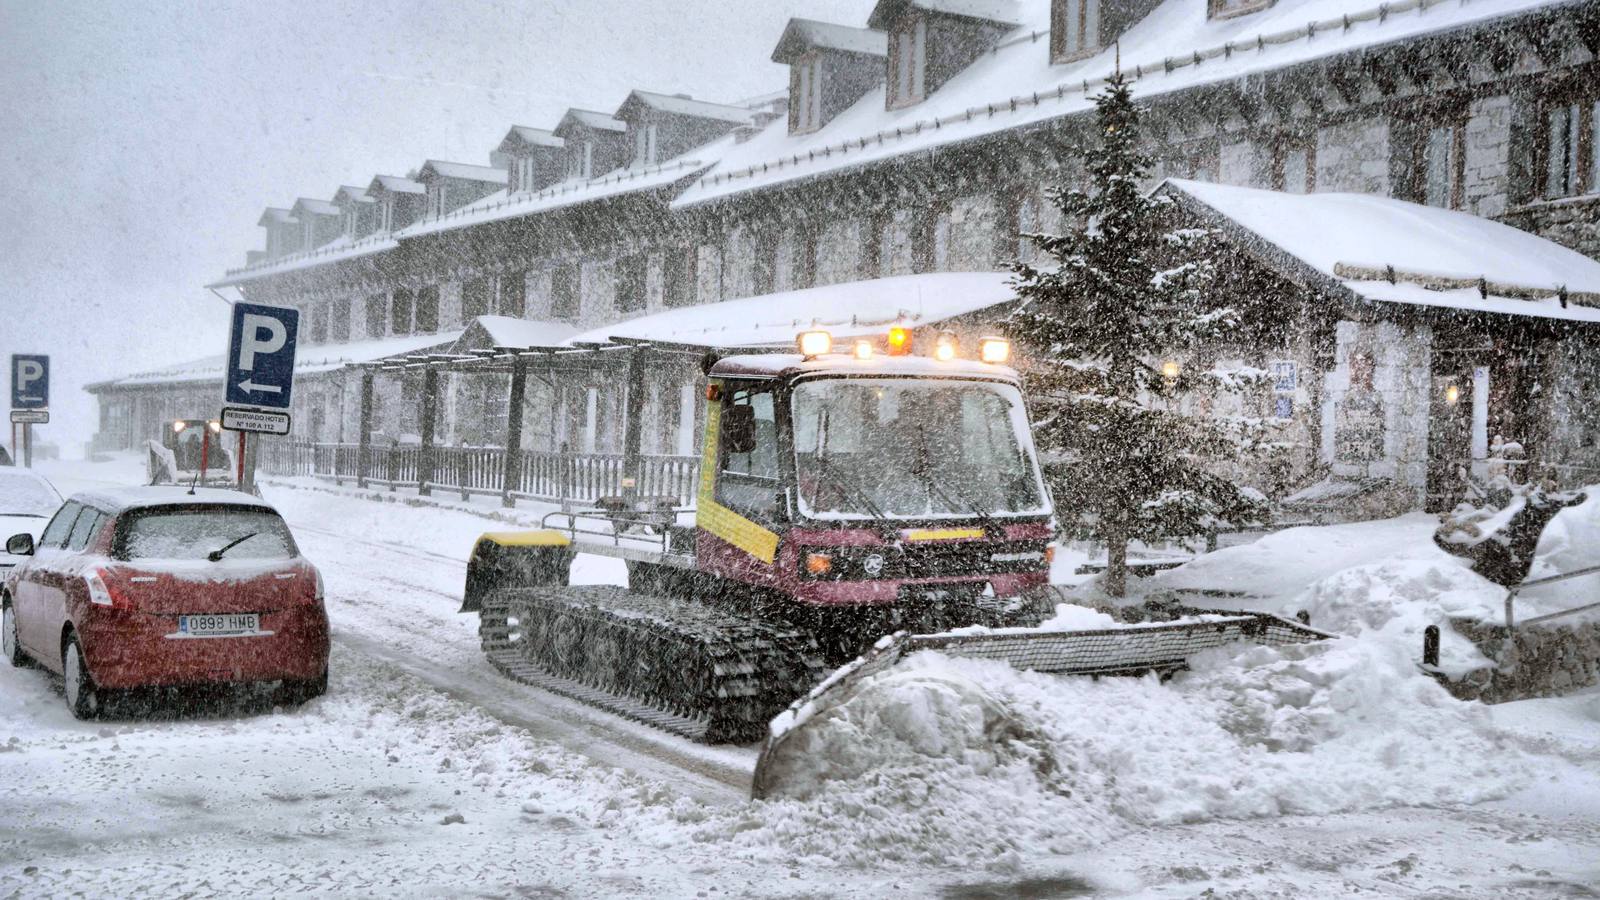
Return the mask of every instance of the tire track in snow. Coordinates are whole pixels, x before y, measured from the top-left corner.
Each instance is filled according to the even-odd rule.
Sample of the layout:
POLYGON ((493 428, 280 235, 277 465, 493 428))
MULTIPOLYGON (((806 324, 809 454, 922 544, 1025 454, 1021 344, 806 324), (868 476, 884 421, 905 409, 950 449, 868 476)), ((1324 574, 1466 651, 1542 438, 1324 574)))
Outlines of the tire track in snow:
POLYGON ((353 546, 403 558, 407 564, 423 561, 436 571, 445 565, 462 572, 466 561, 399 545, 290 524, 323 563, 334 641, 341 649, 391 664, 446 694, 599 762, 657 778, 704 802, 733 803, 747 799, 756 755, 751 748, 703 747, 527 685, 509 682, 488 666, 477 643, 476 629, 455 611, 460 596, 426 584, 428 576, 350 552, 353 546))

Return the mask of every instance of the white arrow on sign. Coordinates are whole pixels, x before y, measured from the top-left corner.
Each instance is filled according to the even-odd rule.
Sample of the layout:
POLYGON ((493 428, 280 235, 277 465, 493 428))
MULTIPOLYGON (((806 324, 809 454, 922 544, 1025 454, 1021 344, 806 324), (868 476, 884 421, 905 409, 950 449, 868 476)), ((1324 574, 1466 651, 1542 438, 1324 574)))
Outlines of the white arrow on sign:
POLYGON ((254 393, 255 392, 282 393, 282 388, 278 386, 257 384, 250 380, 246 380, 236 385, 239 389, 254 393))

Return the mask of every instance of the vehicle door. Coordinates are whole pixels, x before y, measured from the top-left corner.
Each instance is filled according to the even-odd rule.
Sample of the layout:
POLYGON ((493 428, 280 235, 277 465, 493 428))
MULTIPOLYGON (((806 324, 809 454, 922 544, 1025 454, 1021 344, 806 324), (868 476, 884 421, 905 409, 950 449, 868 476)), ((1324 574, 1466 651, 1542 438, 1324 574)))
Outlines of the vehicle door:
POLYGON ((13 603, 16 616, 19 642, 37 659, 53 665, 58 655, 57 639, 59 635, 60 620, 48 621, 49 593, 59 589, 59 577, 54 574, 66 552, 66 545, 78 517, 85 508, 72 500, 62 506, 43 531, 31 558, 20 566, 14 589, 13 603))
POLYGON ((104 512, 85 505, 76 519, 63 547, 51 568, 51 574, 41 581, 43 586, 39 598, 43 620, 49 630, 44 647, 58 650, 56 642, 62 626, 70 618, 69 603, 72 592, 79 590, 87 569, 87 554, 94 537, 98 534, 108 518, 104 512))
POLYGON ((743 384, 728 383, 724 389, 725 402, 720 411, 712 508, 702 509, 696 523, 710 539, 699 542, 702 564, 707 571, 741 580, 763 583, 773 580, 778 533, 786 514, 779 463, 780 455, 775 386, 767 383, 743 384))

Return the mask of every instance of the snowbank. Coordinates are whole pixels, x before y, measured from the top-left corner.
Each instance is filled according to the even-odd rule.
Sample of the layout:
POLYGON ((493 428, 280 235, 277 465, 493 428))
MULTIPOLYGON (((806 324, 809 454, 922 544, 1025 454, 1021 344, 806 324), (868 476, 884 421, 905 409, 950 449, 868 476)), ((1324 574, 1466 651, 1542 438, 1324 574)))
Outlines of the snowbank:
MULTIPOLYGON (((1514 734, 1482 704, 1458 701, 1417 668, 1423 630, 1452 616, 1495 617, 1505 593, 1432 545, 1433 516, 1411 515, 1385 521, 1283 531, 1250 545, 1216 552, 1153 580, 1165 587, 1222 588, 1255 594, 1249 606, 1284 613, 1305 609, 1316 626, 1343 636, 1316 644, 1272 648, 1239 644, 1193 658, 1191 670, 1170 680, 1065 678, 1015 670, 1003 664, 923 652, 865 681, 848 701, 819 713, 787 741, 773 766, 779 798, 755 808, 732 840, 754 850, 854 865, 890 860, 1014 869, 1042 850, 1067 854, 1152 826, 1294 814, 1331 814, 1393 807, 1475 804, 1508 796, 1529 785, 1548 760, 1569 752, 1560 741, 1534 742, 1514 734)), ((1534 575, 1569 570, 1600 561, 1600 501, 1594 499, 1559 516, 1542 541, 1534 575)), ((1465 670, 1486 663, 1473 645, 1446 629, 1441 656, 1445 669, 1465 670)), ((1111 618, 1091 608, 1063 605, 1053 623, 1059 627, 1104 628, 1111 618)))

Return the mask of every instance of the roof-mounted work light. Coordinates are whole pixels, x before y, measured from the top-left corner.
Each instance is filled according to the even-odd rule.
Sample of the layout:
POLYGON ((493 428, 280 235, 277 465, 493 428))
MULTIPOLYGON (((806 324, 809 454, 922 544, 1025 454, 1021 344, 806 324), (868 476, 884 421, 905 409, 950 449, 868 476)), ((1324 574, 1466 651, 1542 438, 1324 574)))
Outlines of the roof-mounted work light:
POLYGON ((874 350, 872 342, 868 339, 857 339, 854 343, 853 354, 856 359, 863 360, 870 360, 874 354, 874 350))
POLYGON ((180 433, 186 428, 186 423, 182 420, 177 420, 172 423, 173 432, 180 433))
POLYGON ((816 330, 801 333, 797 338, 797 346, 801 355, 808 359, 816 357, 830 352, 832 347, 832 336, 826 331, 816 330))
POLYGON ((954 335, 944 333, 939 335, 936 340, 933 352, 934 358, 939 361, 950 361, 956 358, 957 352, 957 344, 954 335))
POLYGON ((1008 361, 1010 353, 1009 341, 1004 338, 991 336, 980 339, 979 348, 980 360, 985 363, 1000 365, 1008 361))
POLYGON ((905 355, 911 351, 912 337, 910 329, 902 326, 894 326, 889 329, 886 340, 888 355, 905 355))

